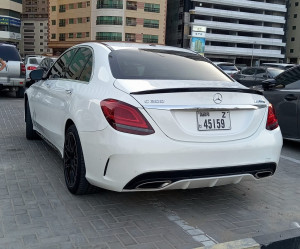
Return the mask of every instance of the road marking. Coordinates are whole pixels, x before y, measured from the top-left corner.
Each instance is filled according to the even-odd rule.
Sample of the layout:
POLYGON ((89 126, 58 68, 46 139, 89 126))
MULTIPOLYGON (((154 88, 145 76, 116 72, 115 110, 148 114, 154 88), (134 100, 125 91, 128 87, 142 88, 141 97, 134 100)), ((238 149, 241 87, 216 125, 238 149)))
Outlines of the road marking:
POLYGON ((189 235, 196 241, 201 243, 205 246, 209 246, 214 245, 218 243, 215 239, 206 234, 200 229, 196 227, 191 226, 184 220, 179 217, 177 213, 166 207, 167 206, 163 203, 158 201, 154 201, 153 200, 152 205, 166 215, 168 219, 180 227, 189 235))
POLYGON ((286 160, 288 160, 295 163, 300 164, 300 160, 299 160, 289 157, 282 155, 280 157, 286 160))

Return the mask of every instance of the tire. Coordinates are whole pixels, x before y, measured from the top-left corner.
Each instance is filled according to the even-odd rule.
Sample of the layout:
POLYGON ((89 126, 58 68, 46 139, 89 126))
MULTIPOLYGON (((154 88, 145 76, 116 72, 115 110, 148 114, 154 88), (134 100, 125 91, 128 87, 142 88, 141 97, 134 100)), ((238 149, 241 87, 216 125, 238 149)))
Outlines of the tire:
POLYGON ((64 161, 63 159, 64 167, 64 172, 65 182, 68 189, 72 194, 79 195, 87 194, 96 192, 97 188, 88 182, 85 177, 86 171, 83 153, 78 133, 75 125, 71 125, 67 130, 65 135, 64 150, 64 161))
POLYGON ((26 138, 29 140, 33 140, 40 139, 39 135, 36 132, 33 128, 32 118, 31 117, 29 105, 29 103, 27 100, 26 105, 25 114, 26 130, 26 138))
POLYGON ((24 98, 24 96, 25 88, 23 87, 19 87, 17 91, 16 92, 16 98, 24 98))

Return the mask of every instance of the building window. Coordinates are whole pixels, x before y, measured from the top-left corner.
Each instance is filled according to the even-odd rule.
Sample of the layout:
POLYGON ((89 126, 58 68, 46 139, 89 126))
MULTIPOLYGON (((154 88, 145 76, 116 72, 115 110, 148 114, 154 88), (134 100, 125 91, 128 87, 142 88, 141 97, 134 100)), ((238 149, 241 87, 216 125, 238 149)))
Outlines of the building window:
POLYGON ((297 14, 294 14, 294 18, 297 18, 297 14))
POLYGON ((40 23, 40 26, 43 26, 43 23, 40 23))
POLYGON ((290 53, 293 53, 294 51, 294 49, 290 49, 290 53))
POLYGON ((97 9, 104 8, 123 9, 123 0, 97 0, 97 9))
POLYGON ((122 41, 122 33, 114 32, 96 32, 96 40, 114 41, 122 41))
POLYGON ((70 4, 69 5, 69 9, 74 9, 74 4, 72 3, 70 4))
POLYGON ((158 35, 150 35, 144 34, 143 37, 143 42, 146 43, 158 43, 158 35))
POLYGON ((90 22, 90 17, 86 17, 86 22, 90 22))
POLYGON ((296 30, 296 26, 292 26, 292 29, 295 30, 296 30))
POLYGON ((51 34, 51 39, 56 39, 56 34, 51 34))
POLYGON ((69 24, 74 24, 74 19, 72 18, 69 19, 69 24))
POLYGON ((127 1, 126 4, 126 9, 129 10, 137 10, 137 2, 135 1, 127 1))
POLYGON ((144 27, 153 28, 159 28, 159 22, 158 20, 144 19, 144 25, 143 25, 144 27))
POLYGON ((292 42, 295 41, 295 37, 292 37, 291 40, 292 42))
POLYGON ((82 33, 80 32, 76 34, 77 39, 78 38, 82 38, 82 33))
POLYGON ((60 33, 59 36, 59 41, 65 41, 65 33, 60 33))
POLYGON ((299 2, 295 2, 295 6, 299 6, 299 2))
POLYGON ((136 26, 136 18, 128 17, 126 17, 126 25, 129 26, 136 26))
POLYGON ((80 17, 81 18, 77 18, 77 23, 82 23, 82 18, 80 17))
POLYGON ((160 5, 158 4, 145 3, 144 7, 144 11, 147 12, 151 12, 160 13, 160 5))
POLYGON ((52 11, 56 11, 56 6, 53 6, 51 7, 52 11))
POLYGON ((87 5, 89 8, 90 4, 90 1, 87 1, 87 5))
POLYGON ((66 23, 65 20, 66 19, 59 19, 59 27, 64 27, 66 23))
POLYGON ((56 25, 56 20, 53 20, 51 21, 52 25, 56 25))
POLYGON ((40 45, 43 45, 43 42, 40 42, 40 45))
POLYGON ((82 2, 80 2, 77 4, 78 8, 82 8, 82 2))
POLYGON ((73 38, 74 36, 74 34, 73 33, 69 33, 68 38, 73 38))
POLYGON ((40 35, 40 39, 43 39, 45 37, 41 36, 40 35))
POLYGON ((59 12, 65 12, 66 11, 65 6, 66 5, 59 5, 59 12))
POLYGON ((40 49, 40 52, 43 52, 43 49, 40 49))
POLYGON ((122 25, 122 17, 116 16, 97 16, 96 24, 99 25, 122 25))
POLYGON ((136 42, 136 34, 132 33, 126 33, 125 36, 125 41, 134 42, 136 42))
POLYGON ((90 33, 88 32, 86 32, 86 37, 89 37, 90 33))
POLYGON ((44 30, 40 30, 41 34, 43 31, 44 30))

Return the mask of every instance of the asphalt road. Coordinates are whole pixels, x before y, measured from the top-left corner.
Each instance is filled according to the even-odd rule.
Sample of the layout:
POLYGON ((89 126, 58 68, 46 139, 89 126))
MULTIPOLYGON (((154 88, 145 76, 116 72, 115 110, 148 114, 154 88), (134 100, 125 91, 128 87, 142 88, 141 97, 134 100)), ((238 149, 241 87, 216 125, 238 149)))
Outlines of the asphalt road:
POLYGON ((300 143, 285 141, 278 170, 273 177, 256 181, 245 182, 235 185, 201 189, 158 192, 128 193, 119 193, 103 190, 96 194, 84 196, 73 196, 66 189, 64 183, 61 158, 44 141, 26 141, 25 134, 23 99, 15 99, 12 94, 0 93, 0 233, 0 248, 41 248, 45 249, 60 248, 178 248, 191 248, 282 231, 292 228, 296 221, 300 223, 300 143))

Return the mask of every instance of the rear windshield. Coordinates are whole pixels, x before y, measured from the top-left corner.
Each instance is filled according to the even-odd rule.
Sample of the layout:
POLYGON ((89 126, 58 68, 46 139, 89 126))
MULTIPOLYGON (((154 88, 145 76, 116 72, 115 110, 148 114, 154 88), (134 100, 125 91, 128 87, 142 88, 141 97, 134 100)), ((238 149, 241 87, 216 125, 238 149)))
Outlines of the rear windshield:
POLYGON ((219 64, 218 66, 223 70, 238 71, 237 67, 235 65, 227 64, 219 64))
POLYGON ((0 58, 1 58, 5 61, 21 61, 21 59, 18 51, 15 47, 3 45, 1 45, 0 48, 0 58))
POLYGON ((30 58, 29 60, 29 64, 38 64, 38 62, 36 58, 30 58))
POLYGON ((231 82, 232 80, 209 61, 205 58, 199 55, 193 53, 152 49, 154 50, 147 50, 124 49, 112 51, 109 55, 109 60, 112 73, 115 78, 120 79, 163 79, 186 80, 195 80, 218 81, 226 81, 231 82))

